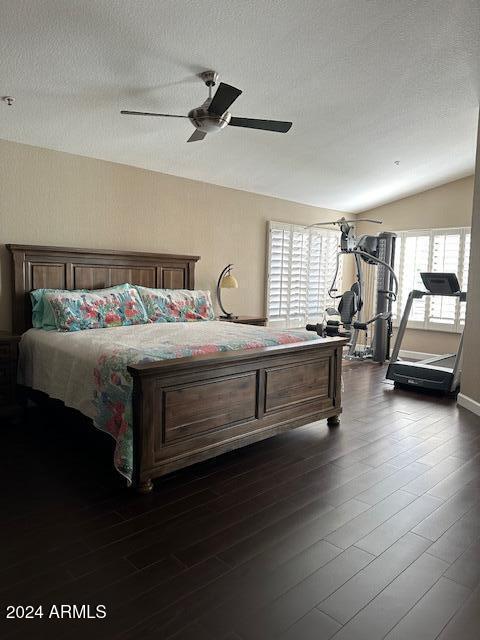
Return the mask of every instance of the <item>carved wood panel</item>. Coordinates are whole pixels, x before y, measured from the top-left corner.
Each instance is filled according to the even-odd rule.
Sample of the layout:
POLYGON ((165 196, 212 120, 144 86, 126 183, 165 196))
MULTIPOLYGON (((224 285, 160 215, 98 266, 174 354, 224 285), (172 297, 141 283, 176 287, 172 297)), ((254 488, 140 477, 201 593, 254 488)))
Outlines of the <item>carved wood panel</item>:
POLYGON ((256 411, 256 373, 252 372, 223 380, 218 379, 200 384, 190 385, 164 391, 164 442, 169 443, 184 437, 197 435, 215 429, 219 430, 241 420, 254 419, 256 411))
POLYGON ((73 288, 80 289, 95 289, 113 286, 127 282, 131 284, 139 285, 149 287, 155 287, 155 267, 147 268, 113 267, 112 268, 95 265, 73 265, 73 288))
POLYGON ((269 368, 265 370, 266 381, 265 386, 265 412, 286 408, 290 405, 316 399, 328 398, 330 389, 329 382, 329 372, 331 367, 330 358, 322 358, 286 367, 269 368))
POLYGON ((111 286, 127 282, 131 284, 149 287, 156 287, 156 271, 154 267, 146 267, 144 268, 113 268, 110 270, 111 274, 110 276, 111 286))
POLYGON ((29 275, 28 279, 30 282, 31 290, 42 288, 55 288, 62 289, 66 287, 65 272, 65 264, 36 264, 28 263, 27 268, 29 275))
POLYGON ((96 289, 108 287, 110 286, 109 269, 105 267, 83 266, 73 266, 73 289, 96 289))
POLYGON ((160 277, 161 287, 165 288, 174 289, 182 289, 187 288, 187 273, 185 268, 160 268, 160 277))

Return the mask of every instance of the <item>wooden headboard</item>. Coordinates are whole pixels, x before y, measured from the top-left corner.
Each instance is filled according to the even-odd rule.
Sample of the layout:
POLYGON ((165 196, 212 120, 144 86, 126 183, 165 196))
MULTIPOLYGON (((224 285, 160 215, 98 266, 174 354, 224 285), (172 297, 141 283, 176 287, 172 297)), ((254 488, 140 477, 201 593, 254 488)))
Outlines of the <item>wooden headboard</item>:
POLYGON ((75 289, 93 289, 107 287, 127 282, 148 287, 194 289, 195 264, 200 257, 192 256, 71 248, 19 245, 7 245, 12 259, 13 332, 18 335, 32 327, 29 291, 40 288, 75 289))

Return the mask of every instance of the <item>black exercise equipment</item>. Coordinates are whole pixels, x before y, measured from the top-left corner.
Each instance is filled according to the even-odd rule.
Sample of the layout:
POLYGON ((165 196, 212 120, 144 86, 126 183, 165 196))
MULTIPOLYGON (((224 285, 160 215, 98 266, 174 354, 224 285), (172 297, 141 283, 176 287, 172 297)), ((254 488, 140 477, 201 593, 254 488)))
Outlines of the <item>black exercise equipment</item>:
POLYGON ((387 379, 394 381, 396 386, 406 386, 434 390, 445 393, 454 394, 458 391, 460 382, 463 345, 463 333, 461 337, 459 348, 456 354, 450 354, 440 355, 418 361, 399 360, 399 354, 407 326, 412 306, 414 300, 435 295, 451 297, 456 297, 462 302, 466 301, 466 292, 460 291, 460 286, 455 273, 441 273, 425 272, 420 274, 426 291, 416 290, 410 291, 400 324, 391 359, 386 375, 387 379))
POLYGON ((353 221, 342 218, 334 223, 318 223, 311 226, 335 225, 339 227, 341 235, 335 274, 329 293, 331 298, 338 301, 337 308, 331 307, 325 310, 326 316, 340 316, 340 321, 325 320, 315 325, 307 325, 307 329, 324 336, 341 335, 349 338, 347 359, 363 359, 370 358, 382 364, 389 356, 392 331, 391 312, 398 288, 398 282, 393 269, 395 254, 395 234, 386 232, 375 235, 364 235, 359 238, 355 238, 353 223, 366 222, 381 224, 381 221, 360 219, 353 221), (377 265, 376 292, 376 306, 375 315, 367 320, 363 320, 364 294, 364 287, 363 263, 377 265), (336 282, 339 269, 341 255, 354 255, 356 275, 356 281, 348 291, 337 296, 336 282), (373 335, 370 344, 361 349, 357 345, 359 331, 368 332, 370 325, 373 325, 373 335))

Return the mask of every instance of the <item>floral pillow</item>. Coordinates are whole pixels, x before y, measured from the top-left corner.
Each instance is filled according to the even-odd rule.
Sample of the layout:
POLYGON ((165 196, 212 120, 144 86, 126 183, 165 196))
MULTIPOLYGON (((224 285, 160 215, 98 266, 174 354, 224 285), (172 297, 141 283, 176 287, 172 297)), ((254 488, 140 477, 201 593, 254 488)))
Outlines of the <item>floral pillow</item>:
MULTIPOLYGON (((43 289, 37 289, 31 292, 30 295, 32 306, 32 325, 34 328, 38 328, 50 331, 52 330, 56 330, 56 320, 52 309, 46 300, 46 294, 50 293, 54 294, 71 293, 65 290, 53 289, 43 289)), ((85 290, 77 290, 76 293, 80 293, 85 290)))
POLYGON ((74 331, 98 328, 104 328, 127 325, 144 324, 148 322, 147 316, 141 299, 135 288, 129 285, 123 285, 119 287, 115 287, 110 290, 90 291, 71 291, 51 292, 45 293, 45 301, 50 307, 55 318, 56 328, 60 331, 74 331))
POLYGON ((68 296, 73 293, 81 294, 86 292, 101 295, 112 292, 122 292, 133 287, 127 283, 125 283, 107 288, 95 290, 79 289, 75 290, 53 289, 42 288, 31 291, 30 295, 32 306, 32 327, 39 328, 50 331, 57 329, 56 320, 53 310, 46 297, 47 294, 65 295, 68 296))
POLYGON ((209 291, 193 290, 154 289, 138 286, 137 289, 143 302, 149 321, 154 323, 165 322, 181 322, 205 320, 213 320, 215 316, 210 293, 209 291))

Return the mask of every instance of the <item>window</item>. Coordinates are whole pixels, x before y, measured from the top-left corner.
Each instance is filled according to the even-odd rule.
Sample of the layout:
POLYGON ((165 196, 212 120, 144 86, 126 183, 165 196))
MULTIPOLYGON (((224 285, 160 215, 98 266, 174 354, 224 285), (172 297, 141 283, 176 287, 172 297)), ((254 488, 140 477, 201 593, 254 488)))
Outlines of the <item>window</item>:
MULTIPOLYGON (((462 291, 466 291, 468 282, 468 271, 470 247, 470 228, 453 228, 422 231, 397 232, 395 263, 395 271, 399 280, 399 293, 397 301, 393 306, 394 322, 398 324, 409 294, 412 289, 425 290, 420 275, 421 271, 440 272, 453 272, 457 275, 462 291)), ((413 302, 409 324, 409 328, 461 332, 465 321, 465 311, 466 303, 460 303, 458 299, 435 296, 430 296, 413 302)))
MULTIPOLYGON (((308 323, 316 323, 322 319, 325 308, 333 305, 333 300, 327 295, 335 274, 339 233, 333 230, 304 227, 286 223, 269 222, 268 245, 267 313, 270 325, 284 328, 301 327, 308 323)), ((341 272, 338 273, 337 288, 341 289, 341 272)))

